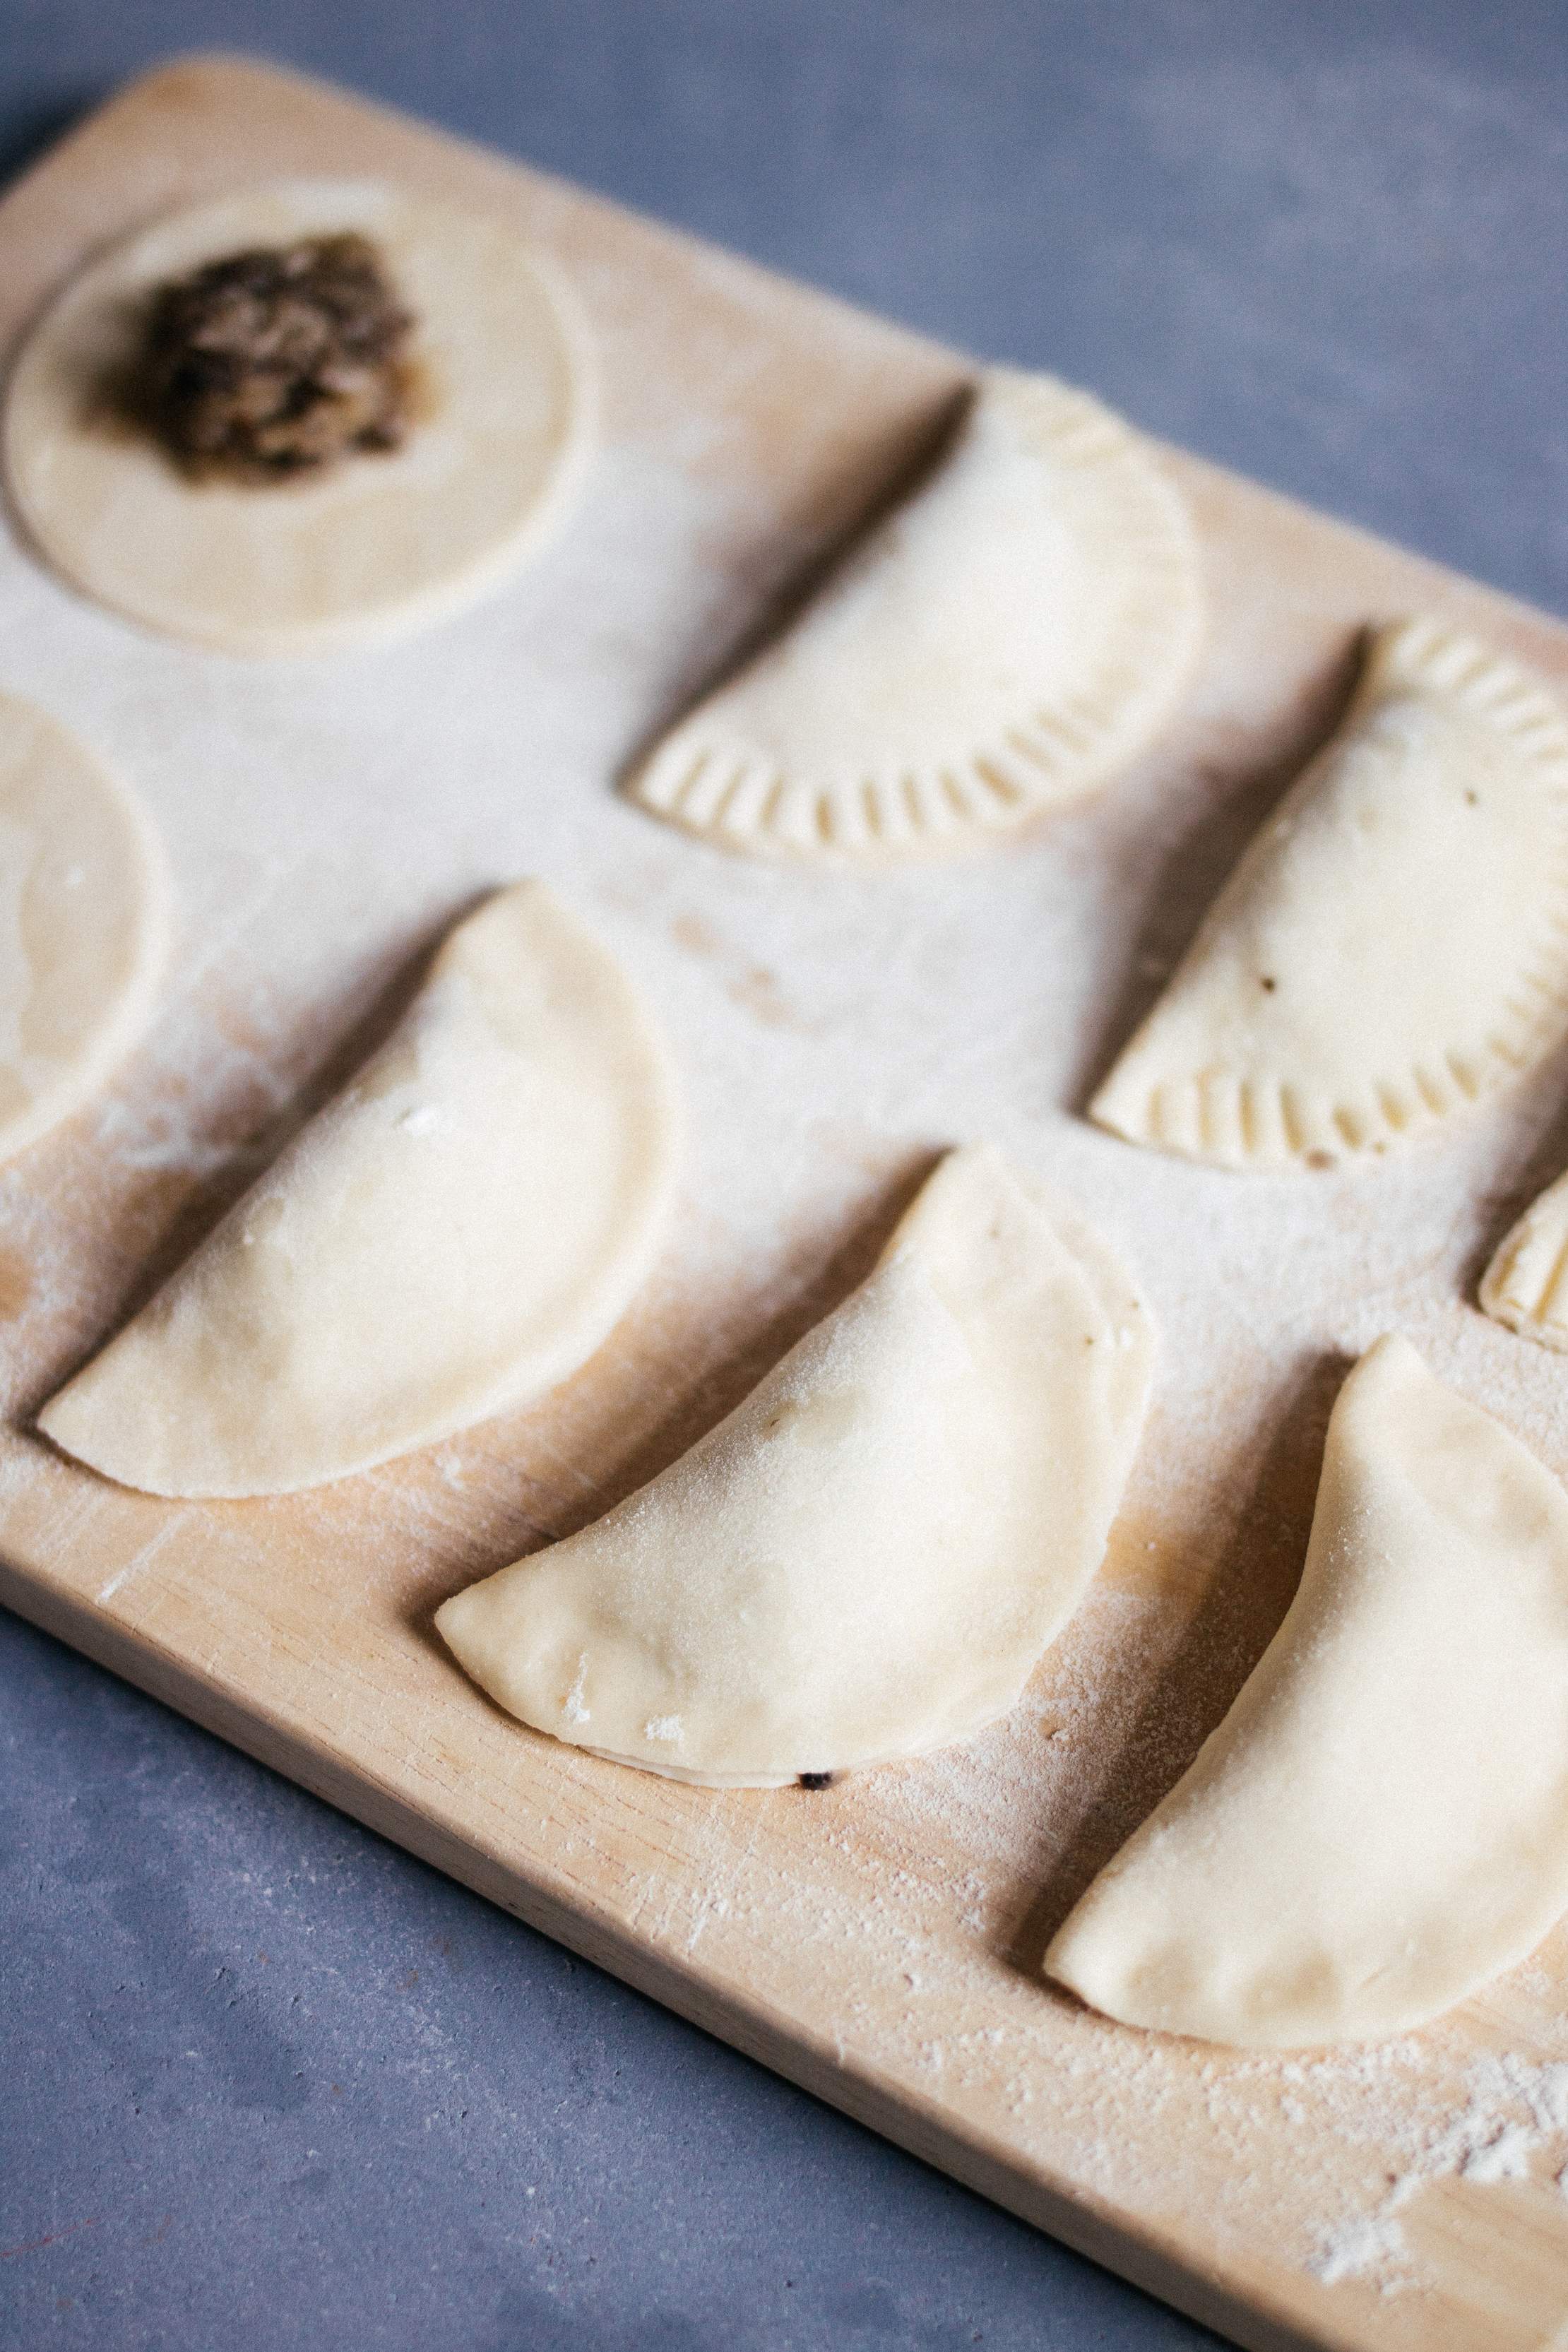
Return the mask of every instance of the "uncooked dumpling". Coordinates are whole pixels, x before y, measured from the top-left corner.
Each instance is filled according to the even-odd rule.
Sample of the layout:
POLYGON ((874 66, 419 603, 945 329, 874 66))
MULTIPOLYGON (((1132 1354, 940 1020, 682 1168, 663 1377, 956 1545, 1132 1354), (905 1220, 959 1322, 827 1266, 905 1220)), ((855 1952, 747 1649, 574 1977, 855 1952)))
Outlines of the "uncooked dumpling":
POLYGON ((168 943, 169 896, 163 856, 149 821, 131 792, 68 732, 31 704, 0 696, 0 1159, 9 1158, 88 1101, 136 1039, 148 1017, 168 943))
POLYGON ((1556 1350, 1568 1352, 1568 1174, 1563 1175, 1542 1194, 1509 1233, 1490 1262, 1480 1286, 1479 1302, 1487 1313, 1521 1334, 1556 1350))
POLYGON ((21 517, 44 554, 79 590, 144 625, 235 654, 312 653, 438 618, 510 572, 564 510, 592 404, 584 339, 567 299, 507 222, 374 183, 304 179, 258 188, 182 211, 120 243, 73 278, 22 348, 6 400, 5 475, 21 517), (413 349, 423 393, 409 439, 395 453, 353 457, 331 470, 264 486, 188 480, 150 438, 105 418, 105 388, 126 372, 153 289, 214 259, 338 231, 363 232, 384 256, 394 290, 416 319, 413 349))
POLYGON ((596 1524, 447 1601, 436 1622, 462 1665, 501 1706, 540 1729, 662 1774, 760 1786, 923 1752, 971 1735, 1008 1709, 1096 1570, 1142 1423, 1152 1348, 1147 1315, 1103 1245, 1074 1222, 1062 1222, 995 1151, 979 1148, 951 1156, 930 1180, 863 1286, 803 1339, 743 1403, 683 1458, 596 1524))
POLYGON ((1464 1110, 1539 1060, 1568 1027, 1568 721, 1524 670, 1430 620, 1415 620, 1380 632, 1350 714, 1247 850, 1165 992, 1090 1106, 1094 1119, 1131 1140, 1230 1168, 1279 1168, 1383 1151, 1464 1110))
POLYGON ((136 1318, 44 1409, 39 1425, 58 1445, 120 1483, 170 1496, 237 1496, 293 1490, 365 1468, 536 1397, 573 1372, 604 1340, 648 1270, 670 1203, 677 1141, 672 1082, 663 1048, 618 966, 539 883, 500 891, 449 936, 410 1011, 351 1086, 306 1126, 273 1167, 136 1318))
POLYGON ((1235 1704, 1181 1781, 1093 1884, 1046 1953, 1047 1973, 1121 2021, 1243 2047, 1283 2047, 1371 2040, 1418 2027, 1531 1952, 1568 1904, 1568 1498, 1549 1473, 1490 1417, 1439 1383, 1403 1338, 1384 1338, 1350 1374, 1331 1418, 1306 1565, 1293 1606, 1235 1704))
POLYGON ((794 625, 676 726, 629 786, 643 806, 736 850, 874 858, 971 848, 1040 813, 1082 797, 1131 761, 1163 723, 1191 672, 1202 632, 1202 596, 1195 540, 1181 498, 1136 433, 1092 399, 1051 379, 993 369, 984 374, 950 453, 928 483, 864 540, 794 625))

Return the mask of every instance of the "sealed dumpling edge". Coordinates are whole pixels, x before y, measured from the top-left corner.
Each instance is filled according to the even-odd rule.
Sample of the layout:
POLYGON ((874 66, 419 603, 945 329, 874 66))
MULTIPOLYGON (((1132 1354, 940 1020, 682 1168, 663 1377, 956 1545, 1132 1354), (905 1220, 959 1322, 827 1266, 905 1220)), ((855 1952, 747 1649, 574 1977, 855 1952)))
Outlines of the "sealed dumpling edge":
POLYGON ((165 1496, 229 1497, 289 1492, 360 1471, 532 1400, 572 1374, 605 1340, 650 1270, 672 1207, 681 1125, 669 1057, 635 989, 607 951, 540 882, 500 889, 449 932, 414 1002, 385 1042, 125 1328, 43 1407, 37 1425, 67 1452, 121 1484, 165 1496))
POLYGON ((1193 672, 1204 632, 1204 600, 1198 544, 1184 499, 1150 444, 1094 398, 1050 378, 998 368, 984 371, 948 450, 924 482, 857 542, 797 618, 678 722, 630 777, 626 790, 641 806, 722 846, 764 855, 871 861, 970 850, 1096 790, 1139 754, 1170 717, 1193 672))
POLYGON ((973 1147, 944 1159, 900 1223, 872 1275, 703 1440, 598 1522, 459 1592, 438 1610, 436 1627, 458 1663, 500 1706, 542 1732, 668 1777, 731 1785, 775 1785, 930 1751, 972 1735, 1008 1711, 1097 1570, 1142 1424, 1152 1350, 1148 1314, 1103 1244, 990 1147, 973 1147))
POLYGON ((1516 1332, 1558 1352, 1568 1352, 1568 1176, 1567 1172, 1544 1190, 1505 1236, 1488 1266, 1479 1287, 1479 1304, 1491 1318, 1516 1332))
POLYGON ((1228 1712, 1179 1782, 1097 1877, 1047 1949, 1045 1973, 1125 2024, 1249 2049, 1304 2047, 1374 2040, 1418 2029, 1529 1955, 1568 1905, 1568 1496, 1550 1472, 1491 1416, 1440 1382, 1404 1338, 1385 1336, 1352 1370, 1332 1412, 1301 1583, 1283 1622, 1228 1712))
POLYGON ((1218 1166, 1248 1171, 1316 1166, 1385 1153, 1459 1116, 1535 1065, 1568 1029, 1568 720, 1553 697, 1523 667, 1431 619, 1412 619, 1376 631, 1349 713, 1243 854, 1165 990, 1090 1103, 1090 1117, 1125 1139, 1218 1166))

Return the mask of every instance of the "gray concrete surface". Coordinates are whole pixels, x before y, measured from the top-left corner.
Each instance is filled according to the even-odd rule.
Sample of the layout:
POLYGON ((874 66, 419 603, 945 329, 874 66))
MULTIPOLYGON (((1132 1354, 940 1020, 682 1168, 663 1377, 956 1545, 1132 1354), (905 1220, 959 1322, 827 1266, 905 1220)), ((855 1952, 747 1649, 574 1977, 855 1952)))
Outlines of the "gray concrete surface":
MULTIPOLYGON (((0 2347, 16 2352, 706 2352, 1174 2351, 1211 2340, 508 1920, 13 1620, 0 1618, 0 2021, 7 2044, 0 2127, 0 2347)), ((0 2, 0 166, 9 169, 129 69, 185 46, 246 47, 333 74, 981 351, 1058 367, 1173 436, 1558 609, 1568 610, 1568 425, 1559 269, 1568 231, 1568 16, 1562 7, 1144 0, 1065 8, 1038 0, 483 0, 0 2)))

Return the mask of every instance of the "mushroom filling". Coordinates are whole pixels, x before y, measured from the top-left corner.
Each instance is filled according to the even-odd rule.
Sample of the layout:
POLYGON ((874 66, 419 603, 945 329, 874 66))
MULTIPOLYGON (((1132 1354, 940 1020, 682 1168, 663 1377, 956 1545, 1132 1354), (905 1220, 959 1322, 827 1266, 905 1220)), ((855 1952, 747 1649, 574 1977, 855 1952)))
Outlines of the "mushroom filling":
POLYGON ((214 261, 161 288, 153 298, 132 397, 138 420, 187 472, 263 482, 328 467, 352 453, 397 448, 410 426, 411 373, 406 351, 415 321, 395 298, 374 247, 360 234, 347 233, 301 240, 284 247, 249 249, 214 261))

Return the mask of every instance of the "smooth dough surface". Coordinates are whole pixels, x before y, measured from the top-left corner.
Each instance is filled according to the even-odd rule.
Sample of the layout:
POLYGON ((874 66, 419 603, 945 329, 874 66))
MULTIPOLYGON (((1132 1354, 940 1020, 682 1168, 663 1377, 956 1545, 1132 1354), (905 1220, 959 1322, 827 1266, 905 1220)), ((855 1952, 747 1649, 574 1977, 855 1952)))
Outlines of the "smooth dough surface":
POLYGON ((1479 1302, 1487 1313, 1509 1328, 1555 1350, 1568 1352, 1568 1176, 1567 1172, 1547 1187, 1506 1235, 1489 1265, 1479 1288, 1479 1302))
POLYGON ((1132 759, 1164 722, 1191 674, 1202 635, 1203 603, 1197 543, 1182 499, 1140 436, 1095 400, 1052 379, 994 369, 984 373, 949 452, 924 485, 861 541, 794 624, 678 724, 628 785, 642 806, 736 850, 873 859, 972 848, 1040 812, 1083 797, 1132 759))
POLYGON ((1365 2041, 1417 2028, 1531 1953, 1568 1904, 1568 1499, 1543 1467, 1489 1416, 1441 1384, 1401 1337, 1380 1340, 1348 1378, 1331 1417, 1307 1559, 1298 1595, 1263 1659, 1183 1780, 1095 1881, 1046 1953, 1047 1973, 1116 2020, 1242 2047, 1286 2047, 1365 2041))
POLYGON ((1043 1202, 997 1152, 978 1147, 951 1155, 930 1179, 864 1285, 801 1342, 727 1419, 671 1467, 595 1524, 448 1600, 436 1623, 462 1666, 503 1706, 540 1729, 646 1769, 689 1780, 757 1786, 927 1751, 970 1735, 1008 1710, 1097 1569, 1142 1423, 1152 1348, 1147 1313, 1101 1243, 1043 1202))
POLYGON ((178 213, 127 238, 74 277, 24 344, 6 398, 5 470, 17 509, 42 553, 76 587, 125 616, 161 632, 238 655, 311 654, 437 619, 502 579, 561 517, 574 482, 594 404, 584 340, 570 299, 506 223, 375 183, 301 179, 250 190, 178 213), (401 450, 352 457, 321 475, 258 487, 188 480, 149 438, 106 421, 104 386, 132 352, 145 299, 160 283, 236 251, 348 228, 363 231, 383 250, 395 290, 415 313, 421 412, 401 450))
POLYGON ((1541 1059, 1568 1026, 1568 722, 1549 695, 1520 667, 1431 620, 1411 620, 1377 634, 1348 717, 1247 848, 1161 998, 1089 1107, 1095 1120, 1132 1141, 1234 1169, 1312 1165, 1388 1150, 1462 1112, 1541 1059))
POLYGON ((90 1099, 147 1023, 168 947, 171 896, 163 853, 150 820, 131 791, 57 722, 26 701, 0 695, 0 1160, 13 1156, 90 1099))
POLYGON ((376 1464, 536 1397, 575 1370, 609 1334, 648 1270, 671 1203, 679 1125, 667 1056, 626 978, 595 940, 535 881, 501 890, 450 934, 408 1013, 352 1084, 304 1127, 269 1171, 138 1316, 42 1411, 38 1425, 61 1447, 120 1483, 169 1496, 237 1496, 300 1489, 376 1464))

